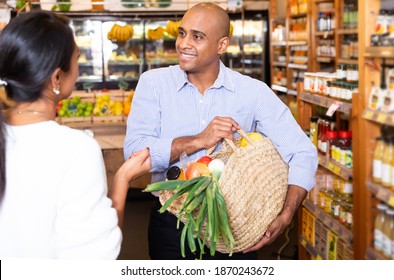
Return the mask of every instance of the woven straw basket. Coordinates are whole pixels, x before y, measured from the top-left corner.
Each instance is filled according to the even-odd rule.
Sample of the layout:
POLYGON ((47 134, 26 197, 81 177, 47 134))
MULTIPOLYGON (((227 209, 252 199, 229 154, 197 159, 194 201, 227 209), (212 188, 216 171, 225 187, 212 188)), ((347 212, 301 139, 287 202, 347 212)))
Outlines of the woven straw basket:
MULTIPOLYGON (((248 137, 244 131, 238 130, 239 134, 247 139, 250 144, 246 147, 239 148, 241 136, 233 141, 225 139, 220 150, 211 154, 212 149, 207 152, 212 158, 220 158, 226 163, 225 168, 219 180, 219 186, 223 194, 227 207, 229 216, 230 224, 235 241, 233 252, 240 252, 251 247, 260 240, 271 223, 278 215, 282 209, 285 199, 288 187, 288 167, 279 154, 269 138, 264 138, 260 141, 254 142, 248 137)), ((185 194, 173 202, 167 210, 177 216, 185 198, 185 194)), ((172 196, 172 191, 160 191, 160 202, 163 204, 172 196)), ((220 238, 216 246, 216 251, 223 253, 230 253, 220 238)))

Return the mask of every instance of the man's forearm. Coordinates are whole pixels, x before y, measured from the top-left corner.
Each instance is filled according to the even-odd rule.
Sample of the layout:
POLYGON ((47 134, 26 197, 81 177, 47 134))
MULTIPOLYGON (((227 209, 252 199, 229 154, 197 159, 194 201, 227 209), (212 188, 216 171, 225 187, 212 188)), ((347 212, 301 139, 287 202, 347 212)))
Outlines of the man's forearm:
POLYGON ((184 136, 186 137, 181 137, 174 139, 171 146, 171 150, 170 161, 171 163, 178 160, 182 153, 187 153, 185 154, 189 155, 199 150, 204 148, 196 136, 184 136))
POLYGON ((289 185, 289 187, 287 193, 286 198, 282 212, 285 212, 291 215, 292 219, 297 210, 300 205, 305 198, 308 192, 303 188, 295 185, 289 185))

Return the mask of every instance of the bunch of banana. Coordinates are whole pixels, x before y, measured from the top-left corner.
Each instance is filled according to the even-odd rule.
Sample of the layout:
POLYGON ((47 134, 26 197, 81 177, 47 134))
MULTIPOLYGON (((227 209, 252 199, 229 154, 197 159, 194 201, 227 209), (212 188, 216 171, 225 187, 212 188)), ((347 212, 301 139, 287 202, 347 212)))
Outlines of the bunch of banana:
POLYGON ((234 28, 232 24, 230 22, 229 35, 228 37, 231 38, 233 34, 233 30, 234 28))
POLYGON ((111 29, 107 35, 107 38, 110 40, 122 41, 126 41, 133 37, 134 31, 132 26, 130 25, 121 26, 117 24, 114 24, 111 29))
POLYGON ((159 27, 155 29, 148 29, 147 34, 148 39, 151 40, 159 40, 164 38, 164 32, 165 30, 161 27, 159 27))
POLYGON ((170 35, 174 37, 177 37, 178 35, 178 29, 180 25, 180 21, 175 22, 170 20, 169 22, 168 20, 166 27, 165 26, 165 31, 170 35))

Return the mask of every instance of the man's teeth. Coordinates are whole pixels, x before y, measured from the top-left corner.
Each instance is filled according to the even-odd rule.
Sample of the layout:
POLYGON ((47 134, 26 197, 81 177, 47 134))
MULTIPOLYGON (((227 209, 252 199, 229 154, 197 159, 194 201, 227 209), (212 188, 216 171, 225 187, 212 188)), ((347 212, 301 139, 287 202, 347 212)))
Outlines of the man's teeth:
POLYGON ((184 53, 181 55, 187 58, 191 58, 196 57, 194 55, 184 54, 184 53))

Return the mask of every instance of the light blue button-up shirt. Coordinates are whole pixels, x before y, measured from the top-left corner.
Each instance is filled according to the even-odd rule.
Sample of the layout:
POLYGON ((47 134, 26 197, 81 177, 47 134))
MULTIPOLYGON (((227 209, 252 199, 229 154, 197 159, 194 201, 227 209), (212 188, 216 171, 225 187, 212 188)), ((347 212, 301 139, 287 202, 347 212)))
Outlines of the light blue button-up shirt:
MULTIPOLYGON (((255 130, 270 138, 284 160, 289 166, 289 174, 288 183, 300 186, 309 191, 314 185, 314 178, 318 163, 316 149, 295 120, 289 109, 273 92, 265 83, 241 74, 226 67, 220 61, 220 69, 218 77, 214 84, 202 95, 194 85, 188 81, 186 73, 177 65, 148 71, 142 74, 135 91, 131 111, 127 121, 127 131, 124 146, 124 155, 127 159, 134 151, 149 147, 152 161, 153 182, 164 180, 166 171, 169 167, 172 139, 185 136, 193 136, 203 131, 215 116, 228 116, 233 118, 246 133, 255 130)), ((188 156, 193 160, 205 155, 206 151, 204 149, 188 156)))

